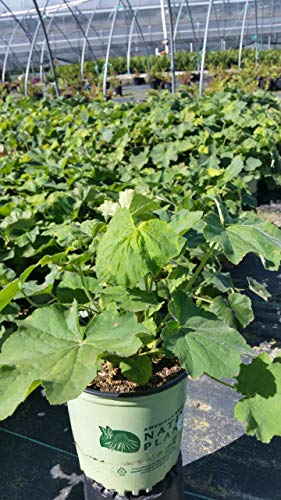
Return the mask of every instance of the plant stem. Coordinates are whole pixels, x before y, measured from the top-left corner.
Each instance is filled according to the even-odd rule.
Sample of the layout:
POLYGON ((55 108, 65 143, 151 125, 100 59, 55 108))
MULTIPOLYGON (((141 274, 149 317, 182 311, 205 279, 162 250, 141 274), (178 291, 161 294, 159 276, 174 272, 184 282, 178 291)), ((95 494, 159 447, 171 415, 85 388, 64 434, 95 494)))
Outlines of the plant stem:
POLYGON ((208 300, 196 295, 193 295, 193 298, 200 300, 203 302, 205 302, 210 304, 213 302, 210 300, 208 300))
POLYGON ((79 265, 78 268, 78 272, 81 279, 83 290, 89 300, 94 311, 97 312, 97 310, 92 297, 88 290, 87 289, 84 279, 84 276, 80 267, 79 265))
POLYGON ((189 282, 185 290, 186 292, 190 291, 190 290, 192 287, 197 278, 206 264, 216 245, 216 242, 213 242, 205 256, 201 262, 193 276, 189 282))
POLYGON ((154 349, 152 349, 152 350, 140 353, 139 356, 152 355, 150 354, 162 353, 162 349, 156 348, 154 349))
POLYGON ((162 327, 162 326, 167 320, 170 316, 170 312, 168 312, 165 316, 160 323, 157 328, 156 333, 157 334, 159 333, 162 327))
POLYGON ((214 377, 207 374, 206 374, 209 378, 221 384, 234 390, 235 390, 235 386, 220 380, 214 377))
POLYGON ((147 273, 144 277, 145 287, 146 291, 149 291, 149 283, 148 276, 147 273))

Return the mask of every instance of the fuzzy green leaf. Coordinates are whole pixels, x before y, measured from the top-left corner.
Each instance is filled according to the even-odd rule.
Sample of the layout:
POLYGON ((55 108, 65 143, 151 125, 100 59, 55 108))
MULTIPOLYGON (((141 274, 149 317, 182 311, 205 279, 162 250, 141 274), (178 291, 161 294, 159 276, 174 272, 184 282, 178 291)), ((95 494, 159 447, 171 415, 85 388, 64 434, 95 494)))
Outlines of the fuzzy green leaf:
POLYGON ((184 209, 183 209, 173 215, 170 222, 170 226, 179 234, 182 235, 189 231, 202 217, 204 212, 200 211, 194 211, 192 212, 188 210, 184 209))
POLYGON ((268 444, 274 436, 281 436, 281 421, 280 417, 281 401, 281 358, 277 357, 273 362, 267 354, 264 353, 259 356, 249 365, 242 365, 240 373, 238 377, 237 390, 246 397, 239 401, 235 408, 235 417, 241 422, 247 422, 246 430, 249 435, 255 435, 260 440, 268 444))
POLYGON ((275 226, 267 221, 263 221, 253 214, 248 214, 235 219, 223 226, 219 218, 216 214, 208 214, 205 218, 206 226, 203 232, 207 241, 219 243, 225 255, 233 264, 237 264, 249 253, 254 253, 260 257, 265 267, 273 270, 277 270, 280 264, 281 258, 281 231, 275 226))
POLYGON ((204 373, 217 378, 230 378, 238 374, 240 365, 240 356, 247 353, 249 349, 243 337, 234 329, 194 305, 191 299, 186 296, 183 291, 178 291, 174 295, 169 307, 171 314, 175 319, 169 322, 163 331, 162 335, 164 342, 164 347, 167 353, 176 355, 179 359, 182 366, 193 377, 198 377, 204 373))
POLYGON ((30 316, 20 323, 18 332, 14 335, 10 336, 3 346, 0 358, 1 375, 0 384, 0 419, 4 419, 13 412, 20 402, 24 400, 32 384, 38 385, 40 382, 45 388, 47 397, 52 404, 61 404, 78 396, 94 378, 101 365, 101 357, 105 350, 121 356, 131 356, 137 351, 141 344, 140 340, 136 337, 136 333, 145 331, 145 327, 138 324, 135 315, 129 313, 122 315, 115 311, 104 311, 85 328, 79 325, 76 302, 69 311, 57 305, 46 308, 38 309, 30 316))
POLYGON ((228 301, 231 308, 236 318, 242 327, 244 328, 253 321, 254 317, 250 298, 242 294, 236 293, 231 293, 228 297, 228 301))
POLYGON ((173 143, 160 143, 153 147, 152 151, 151 152, 151 157, 153 162, 156 166, 160 166, 166 168, 168 168, 171 162, 177 160, 178 156, 177 152, 173 143))
POLYGON ((265 301, 269 301, 268 300, 271 296, 271 294, 264 285, 253 278, 251 277, 247 277, 247 280, 249 285, 249 289, 254 293, 260 297, 265 301))
POLYGON ((11 301, 17 294, 21 289, 21 287, 36 266, 32 265, 27 268, 21 275, 18 279, 16 279, 10 283, 4 288, 0 291, 0 311, 2 311, 11 301))
POLYGON ((150 273, 155 276, 161 268, 167 264, 171 258, 177 255, 180 249, 178 236, 169 226, 166 222, 155 219, 144 222, 137 227, 134 222, 127 208, 120 208, 116 212, 108 226, 107 232, 103 237, 99 245, 97 253, 96 268, 97 274, 99 279, 110 284, 115 284, 127 287, 133 287, 143 278, 145 274, 150 273))
POLYGON ((152 363, 149 357, 144 356, 137 358, 128 358, 120 363, 121 372, 127 379, 137 384, 141 385, 145 385, 148 381, 152 375, 152 363))

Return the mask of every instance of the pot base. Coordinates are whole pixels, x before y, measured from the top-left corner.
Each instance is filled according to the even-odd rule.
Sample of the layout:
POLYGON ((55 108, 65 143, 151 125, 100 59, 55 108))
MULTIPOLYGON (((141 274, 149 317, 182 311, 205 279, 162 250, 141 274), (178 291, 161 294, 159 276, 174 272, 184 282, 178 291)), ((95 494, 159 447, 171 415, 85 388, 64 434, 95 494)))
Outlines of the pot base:
POLYGON ((177 463, 160 483, 159 483, 148 493, 144 493, 140 495, 136 496, 130 493, 126 493, 126 495, 120 495, 112 490, 106 489, 98 483, 84 476, 84 490, 85 500, 134 500, 184 500, 184 487, 182 469, 182 456, 180 455, 177 463))

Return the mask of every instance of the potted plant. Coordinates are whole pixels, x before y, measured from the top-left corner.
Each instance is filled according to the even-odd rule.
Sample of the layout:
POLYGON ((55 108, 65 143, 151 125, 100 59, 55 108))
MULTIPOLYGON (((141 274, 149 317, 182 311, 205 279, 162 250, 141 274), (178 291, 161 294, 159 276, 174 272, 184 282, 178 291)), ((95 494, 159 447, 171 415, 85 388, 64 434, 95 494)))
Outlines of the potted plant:
POLYGON ((121 82, 117 77, 113 77, 110 82, 113 90, 113 94, 116 95, 122 96, 123 95, 122 90, 122 86, 121 82))
POLYGON ((163 87, 165 80, 164 76, 159 71, 156 65, 153 65, 150 69, 148 74, 147 77, 147 81, 149 85, 150 88, 154 90, 161 88, 161 86, 163 87))
POLYGON ((138 86, 145 84, 145 78, 143 77, 141 77, 141 75, 139 71, 135 70, 134 72, 133 81, 133 85, 138 86))
MULTIPOLYGON (((247 433, 269 443, 273 435, 281 435, 280 419, 281 391, 281 358, 278 354, 273 361, 267 354, 255 355, 238 330, 253 320, 250 299, 235 288, 229 274, 222 272, 220 262, 222 254, 235 266, 249 251, 257 254, 268 269, 278 269, 281 257, 281 231, 268 222, 262 221, 254 214, 244 214, 235 219, 231 218, 222 203, 217 203, 218 213, 178 209, 174 212, 142 194, 129 190, 120 194, 118 202, 107 201, 99 208, 107 222, 89 221, 75 230, 91 231, 93 240, 88 252, 75 261, 66 254, 47 255, 40 260, 40 266, 57 264, 61 271, 52 274, 54 281, 52 295, 54 304, 38 308, 24 320, 18 322, 18 329, 3 343, 0 358, 0 419, 6 418, 38 385, 43 385, 48 400, 53 404, 68 403, 72 428, 81 466, 87 476, 122 494, 129 490, 135 495, 141 490, 149 490, 165 476, 178 459, 180 444, 187 375, 196 378, 204 374, 238 392, 242 398, 236 405, 235 414, 239 421, 247 421, 247 433)), ((0 309, 6 306, 36 267, 32 266, 0 292, 0 309)), ((251 290, 266 299, 268 295, 262 285, 251 281, 251 290)))

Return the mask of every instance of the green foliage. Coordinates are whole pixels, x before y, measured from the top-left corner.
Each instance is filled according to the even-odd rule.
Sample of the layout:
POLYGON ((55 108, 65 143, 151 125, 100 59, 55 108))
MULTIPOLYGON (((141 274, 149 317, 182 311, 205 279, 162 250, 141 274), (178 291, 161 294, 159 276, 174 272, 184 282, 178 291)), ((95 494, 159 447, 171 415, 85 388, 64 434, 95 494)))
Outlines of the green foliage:
POLYGON ((281 423, 280 418, 281 396, 281 357, 276 357, 273 361, 265 352, 253 360, 251 364, 246 366, 242 366, 241 371, 238 378, 237 389, 245 397, 237 403, 235 410, 235 416, 241 422, 247 421, 247 433, 250 435, 256 435, 256 437, 266 443, 270 442, 273 436, 281 436, 281 423))
MULTIPOLYGON (((240 364, 242 359, 255 357, 239 331, 254 319, 250 299, 235 287, 229 273, 222 271, 221 262, 226 259, 236 265, 248 253, 256 253, 267 268, 277 270, 281 259, 281 233, 275 226, 260 220, 253 212, 241 213, 242 208, 252 209, 255 204, 252 185, 262 178, 280 186, 280 105, 273 97, 262 92, 252 95, 229 92, 220 92, 202 99, 167 95, 156 95, 141 103, 88 102, 75 99, 71 102, 42 100, 35 105, 33 99, 9 98, 0 107, 0 310, 1 353, 0 418, 8 416, 41 383, 51 403, 61 403, 78 396, 95 377, 104 362, 111 363, 133 383, 143 385, 151 378, 153 360, 165 357, 178 357, 183 368, 194 378, 204 373, 218 380, 237 377, 237 391, 244 396, 236 410, 237 418, 247 422, 248 432, 265 441, 281 433, 276 417, 279 402, 279 357, 272 363, 266 362, 266 375, 260 387, 255 373, 259 366, 257 360, 248 365, 240 364)), ((262 285, 249 278, 249 289, 267 301, 270 295, 262 285)))

